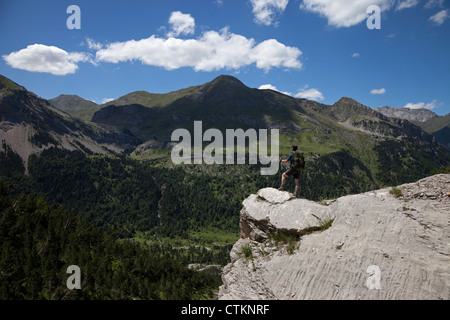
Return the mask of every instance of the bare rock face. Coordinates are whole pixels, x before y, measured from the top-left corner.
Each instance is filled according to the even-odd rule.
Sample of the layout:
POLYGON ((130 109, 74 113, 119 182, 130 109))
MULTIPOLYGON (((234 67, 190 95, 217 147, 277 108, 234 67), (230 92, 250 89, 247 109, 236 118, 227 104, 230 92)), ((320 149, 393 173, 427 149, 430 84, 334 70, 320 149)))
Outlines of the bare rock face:
POLYGON ((398 108, 394 108, 385 106, 387 107, 380 107, 375 109, 375 110, 388 117, 404 119, 411 121, 420 122, 424 122, 434 118, 438 117, 437 114, 427 109, 420 109, 398 108))
POLYGON ((285 191, 281 191, 271 188, 260 189, 257 195, 252 195, 243 201, 243 208, 241 211, 240 223, 241 229, 241 238, 245 239, 247 238, 259 242, 268 239, 268 233, 273 232, 281 232, 288 235, 299 235, 304 229, 319 227, 322 220, 327 219, 332 219, 334 216, 329 207, 310 201, 302 199, 297 199, 291 194, 285 191))
POLYGON ((263 189, 244 200, 241 212, 241 238, 234 246, 230 255, 232 261, 223 270, 219 299, 225 300, 240 299, 402 299, 450 299, 450 174, 429 177, 414 183, 398 186, 394 193, 392 187, 356 195, 346 196, 333 201, 318 203, 303 199, 298 199, 289 193, 270 188, 263 189))

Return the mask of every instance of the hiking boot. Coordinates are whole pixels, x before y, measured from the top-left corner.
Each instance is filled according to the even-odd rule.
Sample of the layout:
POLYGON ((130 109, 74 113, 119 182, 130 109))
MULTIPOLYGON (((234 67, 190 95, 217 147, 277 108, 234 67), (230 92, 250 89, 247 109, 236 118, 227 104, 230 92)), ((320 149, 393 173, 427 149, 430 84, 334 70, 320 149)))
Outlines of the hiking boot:
POLYGON ((298 197, 299 195, 299 190, 296 188, 295 187, 294 193, 293 193, 295 197, 298 197))
POLYGON ((284 185, 281 185, 280 188, 277 189, 280 191, 284 191, 284 185))

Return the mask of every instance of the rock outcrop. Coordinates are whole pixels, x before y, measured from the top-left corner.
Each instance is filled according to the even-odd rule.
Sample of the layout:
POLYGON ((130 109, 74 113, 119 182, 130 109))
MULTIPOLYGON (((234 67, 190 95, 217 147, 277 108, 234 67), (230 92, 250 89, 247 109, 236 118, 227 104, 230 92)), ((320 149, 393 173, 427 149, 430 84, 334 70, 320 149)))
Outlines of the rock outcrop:
POLYGON ((241 212, 241 238, 234 246, 231 253, 231 263, 225 267, 222 274, 223 284, 220 289, 219 300, 244 299, 407 299, 450 299, 450 174, 440 174, 394 188, 387 188, 356 195, 345 196, 336 200, 318 203, 303 199, 294 198, 290 193, 270 188, 263 189, 244 200, 241 212))
POLYGON ((424 122, 434 118, 438 117, 438 115, 430 110, 426 109, 421 109, 399 108, 394 108, 386 106, 387 107, 380 107, 375 109, 375 111, 379 112, 384 115, 391 118, 398 118, 416 122, 424 122))

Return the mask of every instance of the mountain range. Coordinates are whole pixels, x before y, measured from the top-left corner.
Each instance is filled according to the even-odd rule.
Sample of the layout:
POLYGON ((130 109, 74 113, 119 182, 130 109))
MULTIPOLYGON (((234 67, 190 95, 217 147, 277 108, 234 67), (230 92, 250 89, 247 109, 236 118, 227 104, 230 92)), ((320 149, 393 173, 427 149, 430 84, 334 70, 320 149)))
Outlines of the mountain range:
MULTIPOLYGON (((342 141, 341 137, 352 131, 370 133, 375 136, 384 135, 391 129, 389 136, 402 135, 395 130, 405 125, 402 121, 382 117, 379 113, 391 118, 407 119, 412 123, 423 128, 430 123, 442 119, 430 111, 426 116, 426 122, 418 122, 416 118, 400 117, 396 114, 387 114, 385 109, 372 110, 349 98, 342 98, 331 107, 303 99, 296 99, 271 90, 250 89, 237 79, 230 76, 221 76, 208 83, 164 94, 155 94, 144 91, 138 91, 128 94, 106 104, 98 106, 89 101, 80 101, 74 107, 74 102, 80 99, 73 96, 60 96, 49 101, 56 107, 73 115, 97 124, 105 128, 112 129, 131 134, 143 142, 136 150, 141 156, 151 154, 152 150, 170 146, 170 134, 177 128, 186 128, 192 130, 193 120, 202 120, 205 129, 213 127, 223 130, 227 128, 278 128, 284 140, 301 140, 306 151, 317 151, 322 154, 338 150, 349 142, 358 144, 358 138, 353 136, 349 141, 342 141), (370 129, 367 121, 378 127, 370 129)), ((410 124, 407 130, 415 130, 415 134, 423 135, 410 124)), ((433 135, 437 131, 424 130, 433 135)), ((440 139, 439 142, 446 146, 445 140, 440 139)))
MULTIPOLYGON (((172 146, 171 135, 175 129, 184 128, 192 132, 194 121, 199 120, 203 122, 203 130, 214 128, 221 130, 230 129, 280 129, 280 153, 288 154, 292 144, 297 144, 306 154, 310 162, 327 155, 343 152, 360 163, 370 180, 376 180, 375 176, 384 172, 398 174, 398 164, 405 170, 425 170, 438 169, 449 164, 450 152, 436 143, 436 138, 408 120, 389 117, 350 98, 343 97, 333 105, 326 105, 310 100, 294 98, 275 91, 250 88, 234 77, 224 75, 202 85, 195 86, 164 94, 155 94, 142 91, 136 91, 102 105, 71 95, 62 95, 48 101, 39 97, 5 77, 0 77, 1 140, 26 161, 29 155, 53 146, 90 153, 112 154, 126 151, 137 159, 168 158, 172 146), (394 145, 403 151, 396 154, 391 149, 394 145), (389 162, 389 167, 381 164, 389 162)), ((432 117, 423 124, 445 119, 445 117, 432 117)))

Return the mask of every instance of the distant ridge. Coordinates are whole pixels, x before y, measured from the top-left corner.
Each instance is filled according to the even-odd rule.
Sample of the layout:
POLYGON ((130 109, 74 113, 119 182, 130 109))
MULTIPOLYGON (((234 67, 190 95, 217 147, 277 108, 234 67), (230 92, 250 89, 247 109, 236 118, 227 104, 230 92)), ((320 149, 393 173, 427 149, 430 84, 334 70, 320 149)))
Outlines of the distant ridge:
POLYGON ((388 117, 405 119, 410 121, 419 122, 425 122, 431 119, 438 117, 438 115, 432 111, 427 109, 420 109, 398 108, 394 108, 387 106, 381 107, 374 109, 377 111, 388 117))
POLYGON ((426 132, 434 136, 437 142, 441 144, 450 150, 450 114, 443 116, 439 116, 430 110, 426 109, 393 108, 391 107, 382 107, 374 109, 377 111, 388 117, 393 118, 405 119, 422 128, 426 132))
MULTIPOLYGON (((174 130, 181 128, 193 132, 194 122, 201 121, 203 133, 211 127, 224 132, 228 129, 279 129, 280 155, 289 154, 291 144, 297 144, 311 162, 320 162, 321 166, 314 174, 325 175, 332 171, 337 171, 348 186, 345 191, 368 189, 380 184, 406 182, 426 176, 432 171, 450 166, 450 152, 436 143, 438 136, 432 136, 417 125, 407 120, 388 117, 348 97, 343 97, 333 105, 327 105, 305 99, 299 99, 271 90, 261 90, 249 87, 233 76, 223 75, 201 85, 193 86, 164 94, 154 94, 143 91, 134 92, 102 105, 97 105, 75 95, 61 95, 50 102, 37 96, 2 76, 0 95, 0 138, 25 160, 32 154, 53 146, 71 150, 76 149, 89 153, 106 153, 127 151, 134 158, 143 160, 162 159, 170 160, 171 149, 177 142, 170 140, 174 130), (75 117, 76 112, 86 112, 83 116, 75 117)), ((445 126, 439 133, 445 138, 448 132, 445 126)), ((442 118, 436 117, 428 121, 442 118)))
POLYGON ((77 118, 79 118, 86 122, 90 121, 92 117, 92 114, 99 110, 99 106, 95 102, 88 100, 82 98, 76 95, 66 95, 62 94, 55 98, 49 100, 50 103, 55 107, 77 118))

